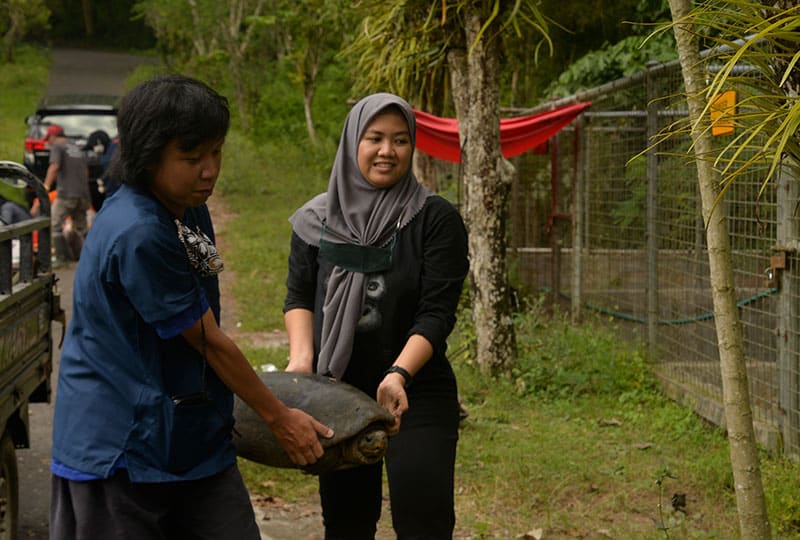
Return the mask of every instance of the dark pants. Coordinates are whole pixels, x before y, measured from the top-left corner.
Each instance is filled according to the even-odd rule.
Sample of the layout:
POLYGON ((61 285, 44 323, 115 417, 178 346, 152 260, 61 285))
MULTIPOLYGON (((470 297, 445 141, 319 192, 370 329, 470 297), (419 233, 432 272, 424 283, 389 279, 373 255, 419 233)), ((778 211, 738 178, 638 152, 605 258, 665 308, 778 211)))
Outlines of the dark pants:
POLYGON ((126 470, 121 470, 109 479, 83 482, 71 481, 53 475, 50 517, 50 540, 224 540, 233 539, 260 540, 260 534, 248 493, 238 469, 234 466, 217 475, 194 481, 159 483, 130 483, 126 470))
MULTIPOLYGON (((415 400, 402 419, 401 431, 390 439, 389 449, 385 459, 390 495, 392 521, 398 540, 451 540, 455 522, 454 501, 454 470, 458 432, 458 400, 415 400)), ((380 518, 382 497, 382 463, 321 475, 319 481, 326 540, 374 540, 377 522, 380 518)))

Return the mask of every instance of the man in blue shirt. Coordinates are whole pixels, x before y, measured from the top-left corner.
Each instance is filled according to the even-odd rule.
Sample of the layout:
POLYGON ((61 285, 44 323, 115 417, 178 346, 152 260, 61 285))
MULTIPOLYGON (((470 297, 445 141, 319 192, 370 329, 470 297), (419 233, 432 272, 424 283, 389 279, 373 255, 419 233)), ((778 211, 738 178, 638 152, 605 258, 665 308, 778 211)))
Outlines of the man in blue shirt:
POLYGON ((324 454, 318 437, 332 437, 332 431, 302 411, 288 408, 266 388, 239 349, 219 328, 219 291, 217 275, 224 267, 214 245, 214 233, 206 202, 219 175, 222 148, 230 119, 226 100, 203 83, 183 76, 164 76, 140 84, 125 97, 118 115, 120 146, 113 173, 122 183, 118 193, 104 204, 86 240, 73 285, 73 313, 61 355, 55 408, 52 461, 51 539, 102 538, 166 539, 171 538, 260 539, 248 494, 236 465, 236 454, 231 440, 233 396, 235 392, 265 420, 291 458, 300 465, 311 464, 324 454))

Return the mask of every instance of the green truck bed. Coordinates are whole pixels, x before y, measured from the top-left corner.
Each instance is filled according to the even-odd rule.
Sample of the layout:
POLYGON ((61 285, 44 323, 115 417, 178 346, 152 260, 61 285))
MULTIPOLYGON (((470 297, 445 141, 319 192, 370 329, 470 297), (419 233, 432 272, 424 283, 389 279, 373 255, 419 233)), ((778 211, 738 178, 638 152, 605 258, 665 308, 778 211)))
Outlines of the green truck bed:
POLYGON ((22 166, 14 162, 0 161, 0 196, 5 200, 13 200, 15 189, 40 200, 41 216, 10 224, 0 223, 0 428, 0 531, 10 533, 3 538, 16 538, 18 511, 18 477, 15 452, 17 448, 26 448, 30 446, 28 404, 32 402, 49 402, 51 395, 51 378, 54 348, 53 321, 65 322, 50 261, 50 236, 51 232, 49 199, 42 183, 22 166))

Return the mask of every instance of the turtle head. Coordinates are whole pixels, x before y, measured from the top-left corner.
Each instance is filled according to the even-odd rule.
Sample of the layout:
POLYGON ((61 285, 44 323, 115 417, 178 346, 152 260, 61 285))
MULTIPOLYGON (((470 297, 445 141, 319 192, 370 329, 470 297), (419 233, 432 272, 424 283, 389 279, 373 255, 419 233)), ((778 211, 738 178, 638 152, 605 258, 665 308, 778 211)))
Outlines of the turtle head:
POLYGON ((376 423, 367 427, 343 445, 343 461, 352 466, 364 465, 376 463, 382 459, 388 448, 389 437, 384 423, 376 423))

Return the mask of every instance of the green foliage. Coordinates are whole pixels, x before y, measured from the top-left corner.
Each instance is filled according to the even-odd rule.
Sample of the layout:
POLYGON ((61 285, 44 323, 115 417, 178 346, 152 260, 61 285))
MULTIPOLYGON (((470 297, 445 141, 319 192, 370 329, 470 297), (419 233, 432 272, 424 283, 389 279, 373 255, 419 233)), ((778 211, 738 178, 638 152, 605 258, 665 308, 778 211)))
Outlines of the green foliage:
POLYGON ((343 101, 350 83, 341 79, 346 72, 336 54, 346 35, 343 28, 349 25, 350 10, 339 0, 269 1, 238 0, 229 3, 201 0, 187 8, 183 0, 138 0, 134 12, 152 28, 158 39, 158 48, 165 63, 172 69, 201 77, 230 98, 235 122, 257 140, 276 137, 297 140, 330 137, 332 132, 327 107, 332 98, 343 101), (310 104, 314 131, 307 130, 304 100, 310 104), (316 104, 318 94, 324 103, 321 107, 316 104))
POLYGON ((591 326, 575 326, 570 321, 568 315, 558 312, 548 315, 543 311, 544 296, 539 301, 517 317, 519 360, 511 374, 516 394, 520 396, 536 395, 540 398, 570 398, 588 394, 624 394, 648 388, 648 370, 642 355, 639 351, 619 348, 618 341, 611 332, 599 331, 591 326), (537 330, 546 325, 552 333, 559 335, 557 340, 547 339, 537 330))
POLYGON ((142 63, 137 66, 133 72, 129 74, 125 81, 125 90, 126 92, 138 84, 157 76, 168 73, 169 69, 162 65, 157 63, 142 63))
POLYGON ((86 47, 121 50, 146 50, 152 48, 155 42, 153 34, 140 20, 132 20, 132 10, 135 0, 106 0, 101 2, 78 0, 44 0, 52 13, 50 30, 36 36, 41 41, 48 40, 61 46, 86 47))
POLYGON ((150 28, 156 37, 158 50, 168 65, 187 63, 193 58, 202 60, 211 55, 217 50, 216 45, 219 39, 219 35, 215 28, 216 23, 224 20, 224 11, 222 3, 209 0, 202 0, 189 5, 185 2, 177 0, 139 0, 132 6, 132 14, 135 20, 140 20, 150 28))
POLYGON ((762 476, 766 478, 764 485, 770 519, 774 526, 775 531, 783 538, 800 538, 800 499, 797 495, 800 491, 800 462, 783 459, 770 459, 768 455, 762 455, 762 476))
POLYGON ((625 178, 624 193, 631 194, 626 198, 615 202, 615 207, 609 212, 615 225, 622 228, 635 227, 643 231, 647 206, 646 196, 647 192, 646 156, 638 156, 626 163, 625 178))
MULTIPOLYGON (((699 202, 696 195, 697 185, 691 170, 684 174, 677 174, 682 168, 691 166, 679 153, 688 150, 688 142, 684 142, 682 146, 671 151, 672 159, 661 158, 657 160, 656 178, 661 179, 670 178, 669 182, 658 182, 658 190, 657 199, 654 203, 659 210, 658 239, 660 247, 671 248, 670 242, 679 243, 683 231, 692 230, 696 223, 699 202)), ((610 201, 608 212, 619 234, 609 240, 615 248, 627 245, 620 239, 628 238, 629 245, 641 245, 641 234, 624 234, 623 231, 645 231, 648 205, 648 181, 646 169, 647 159, 645 155, 640 154, 630 159, 625 165, 624 181, 616 190, 619 195, 615 200, 610 201)))
POLYGON ((45 30, 49 28, 50 11, 42 0, 4 0, 0 5, 0 33, 2 37, 3 50, 2 58, 5 63, 13 63, 15 50, 19 43, 30 34, 38 30, 45 30))
POLYGON ((353 4, 354 11, 363 17, 360 31, 344 53, 353 59, 354 92, 361 95, 380 90, 392 92, 405 97, 411 104, 434 101, 430 94, 446 91, 447 85, 445 73, 447 49, 453 41, 459 43, 459 34, 449 30, 441 24, 441 6, 424 0, 410 2, 370 0, 361 0, 353 4))
POLYGON ((481 23, 479 37, 488 40, 499 40, 509 54, 518 49, 518 43, 522 42, 536 54, 544 45, 549 51, 552 47, 549 37, 548 19, 544 16, 536 1, 530 0, 479 2, 465 0, 434 2, 423 0, 406 1, 402 0, 361 0, 353 4, 353 9, 364 18, 362 30, 345 52, 354 58, 354 78, 357 92, 387 90, 406 97, 412 104, 432 104, 427 109, 438 112, 444 109, 444 98, 448 91, 449 83, 447 53, 452 49, 470 49, 476 43, 465 43, 464 20, 468 12, 477 14, 481 23))
POLYGON ((352 106, 344 97, 352 86, 352 81, 349 76, 347 63, 343 59, 339 58, 329 65, 318 81, 318 89, 313 108, 315 121, 320 137, 323 141, 327 139, 338 145, 346 116, 352 106))
MULTIPOLYGON (((272 80, 262 88, 258 100, 251 129, 252 138, 257 141, 285 141, 305 147, 308 143, 308 135, 305 124, 302 93, 290 82, 294 67, 285 61, 272 65, 272 80)), ((338 141, 346 115, 350 106, 344 98, 350 85, 345 67, 339 60, 331 64, 319 78, 316 97, 313 104, 315 123, 320 139, 327 141, 338 141)))
POLYGON ((289 142, 255 144, 235 129, 228 136, 224 150, 223 167, 216 195, 224 199, 226 210, 234 215, 227 229, 236 232, 225 235, 227 250, 224 254, 227 269, 235 273, 234 295, 241 299, 238 310, 243 330, 283 329, 283 305, 291 229, 288 219, 293 212, 314 195, 325 190, 334 151, 331 145, 314 146, 289 142))
MULTIPOLYGON (((715 97, 728 89, 737 91, 736 107, 723 111, 735 127, 735 134, 728 137, 724 146, 711 155, 699 157, 712 162, 721 175, 723 187, 720 197, 741 175, 753 172, 763 177, 762 192, 782 167, 792 167, 797 174, 797 165, 800 161, 800 73, 796 66, 800 58, 800 4, 790 2, 784 7, 746 0, 708 0, 697 4, 685 20, 672 22, 689 26, 695 34, 703 38, 702 44, 713 49, 704 57, 710 80, 702 92, 707 104, 695 127, 684 123, 665 132, 661 141, 676 135, 686 136, 694 127, 706 132, 713 127, 707 119, 715 97), (783 160, 788 155, 794 160, 783 160)), ((672 30, 671 24, 658 31, 672 30)))
MULTIPOLYGON (((460 318, 451 340, 451 358, 458 377, 461 399, 470 414, 462 428, 457 469, 457 515, 468 531, 483 531, 484 538, 513 538, 536 526, 575 537, 601 526, 614 538, 732 538, 738 534, 735 500, 727 439, 723 430, 703 422, 691 410, 668 399, 661 393, 640 349, 620 341, 617 329, 599 318, 575 325, 562 313, 547 314, 541 301, 529 304, 516 321, 521 358, 511 377, 488 380, 469 357, 474 335, 468 318, 460 318), (675 510, 669 501, 675 493, 687 495, 686 511, 675 510), (624 524, 608 516, 633 514, 645 517, 646 523, 624 518, 624 524), (603 525, 590 524, 601 515, 603 525)), ((799 487, 796 463, 762 455, 763 475, 767 493, 770 519, 782 538, 800 535, 800 505, 795 502, 799 487)))
POLYGON ((304 141, 307 137, 304 116, 302 94, 296 90, 290 80, 292 67, 280 62, 272 67, 274 77, 269 85, 264 87, 259 99, 255 112, 255 116, 259 121, 252 128, 252 135, 257 140, 285 140, 304 141))
POLYGON ((288 0, 281 3, 275 18, 275 31, 283 33, 287 56, 293 67, 292 82, 302 91, 313 87, 319 74, 334 61, 335 57, 343 43, 347 40, 346 33, 352 30, 356 23, 354 15, 349 7, 350 3, 339 0, 288 0))
POLYGON ((667 520, 664 519, 664 508, 665 506, 664 499, 665 481, 678 479, 672 475, 665 463, 664 463, 657 476, 657 479, 655 483, 659 491, 659 501, 658 506, 659 514, 658 519, 654 519, 657 529, 664 532, 666 537, 668 537, 667 531, 670 529, 666 524, 667 520))
POLYGON ((7 63, 0 65, 0 88, 2 88, 2 99, 0 99, 0 160, 9 160, 23 163, 23 145, 27 130, 25 116, 33 112, 43 94, 48 79, 49 51, 35 46, 23 45, 17 51, 17 61, 12 64, 7 63))
MULTIPOLYGON (((580 78, 572 65, 577 62, 584 64, 582 70, 589 77, 593 67, 581 59, 586 55, 618 43, 628 37, 644 34, 648 24, 669 19, 669 11, 666 0, 594 0, 590 3, 582 2, 564 2, 560 0, 541 0, 539 4, 541 11, 553 20, 550 33, 554 46, 551 55, 540 55, 537 62, 532 58, 530 44, 523 40, 517 40, 518 51, 509 60, 504 71, 507 78, 512 71, 518 80, 508 79, 506 85, 516 92, 510 105, 524 107, 558 95, 562 95, 563 91, 555 81, 565 70, 580 78), (552 85, 556 87, 553 91, 547 89, 552 85)), ((575 81, 575 90, 595 85, 587 80, 583 82, 575 81)), ((604 79, 601 83, 612 79, 604 79)))
MULTIPOLYGON (((534 304, 517 321, 521 361, 511 378, 487 379, 464 354, 454 360, 461 398, 470 415, 462 425, 457 466, 457 514, 461 528, 471 532, 483 531, 483 538, 516 538, 535 528, 544 528, 545 536, 592 537, 601 529, 608 537, 654 539, 663 537, 655 521, 682 532, 681 537, 729 538, 736 532, 735 503, 730 481, 726 439, 719 430, 708 427, 689 410, 662 397, 639 350, 623 343, 601 319, 576 326, 559 313, 551 317, 534 304), (669 507, 660 507, 674 492, 690 493, 689 510, 694 517, 710 511, 714 517, 688 519, 669 507), (655 484, 662 470, 670 471, 670 478, 655 484)), ((461 333, 456 335, 452 349, 459 350, 461 333)))
POLYGON ((564 97, 635 73, 644 69, 649 61, 664 62, 676 59, 673 37, 668 34, 660 34, 657 39, 644 40, 641 36, 631 36, 613 44, 606 44, 598 50, 591 51, 570 65, 545 91, 545 95, 555 97, 564 97))

